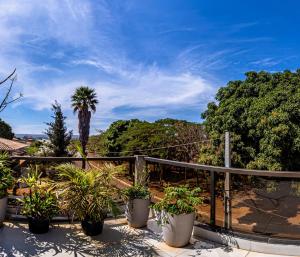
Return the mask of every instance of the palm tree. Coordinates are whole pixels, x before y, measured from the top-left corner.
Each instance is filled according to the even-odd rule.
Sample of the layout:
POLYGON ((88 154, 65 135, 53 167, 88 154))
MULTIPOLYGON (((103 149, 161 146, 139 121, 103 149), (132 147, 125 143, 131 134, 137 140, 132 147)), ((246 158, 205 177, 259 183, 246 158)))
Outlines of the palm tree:
POLYGON ((96 106, 98 103, 97 96, 95 90, 91 88, 83 86, 77 88, 71 98, 72 104, 72 106, 74 113, 78 112, 78 118, 79 122, 78 124, 79 134, 79 138, 84 155, 85 153, 86 155, 86 146, 88 142, 89 136, 90 125, 91 111, 95 112, 96 110, 96 106))

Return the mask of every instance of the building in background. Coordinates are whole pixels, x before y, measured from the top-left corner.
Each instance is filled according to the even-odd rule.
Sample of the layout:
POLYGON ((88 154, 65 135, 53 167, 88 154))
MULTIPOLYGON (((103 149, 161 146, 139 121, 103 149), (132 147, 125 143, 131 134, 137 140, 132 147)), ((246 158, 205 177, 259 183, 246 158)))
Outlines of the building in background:
POLYGON ((14 140, 4 139, 6 138, 0 138, 0 152, 7 152, 11 155, 24 155, 26 147, 28 147, 28 145, 14 140))

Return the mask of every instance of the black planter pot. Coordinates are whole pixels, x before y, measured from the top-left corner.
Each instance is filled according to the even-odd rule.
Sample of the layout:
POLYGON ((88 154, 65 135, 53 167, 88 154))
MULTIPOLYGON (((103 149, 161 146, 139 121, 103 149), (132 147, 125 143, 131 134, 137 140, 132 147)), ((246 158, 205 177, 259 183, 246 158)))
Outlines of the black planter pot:
POLYGON ((49 219, 39 219, 31 217, 28 217, 29 229, 30 232, 37 234, 47 233, 49 231, 49 227, 50 221, 49 219))
POLYGON ((96 222, 91 221, 88 219, 84 219, 81 223, 82 228, 85 234, 89 236, 95 236, 101 234, 103 229, 104 220, 96 222))

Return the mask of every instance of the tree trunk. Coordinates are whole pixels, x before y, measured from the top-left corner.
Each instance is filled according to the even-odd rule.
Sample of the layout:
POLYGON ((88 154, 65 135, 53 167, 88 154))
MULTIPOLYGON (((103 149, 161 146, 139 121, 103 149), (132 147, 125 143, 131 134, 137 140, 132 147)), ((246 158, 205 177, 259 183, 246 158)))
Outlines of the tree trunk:
MULTIPOLYGON (((91 112, 87 109, 83 109, 78 112, 79 126, 78 124, 79 134, 79 138, 84 155, 87 156, 86 146, 87 146, 88 141, 89 137, 90 125, 91 112)), ((82 168, 85 169, 85 161, 83 161, 82 164, 82 168)))

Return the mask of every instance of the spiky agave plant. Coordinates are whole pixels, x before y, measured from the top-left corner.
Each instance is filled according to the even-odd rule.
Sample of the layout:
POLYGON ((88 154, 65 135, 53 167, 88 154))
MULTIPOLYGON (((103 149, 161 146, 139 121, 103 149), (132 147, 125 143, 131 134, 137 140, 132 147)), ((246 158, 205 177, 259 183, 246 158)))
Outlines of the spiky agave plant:
POLYGON ((101 168, 86 170, 79 168, 72 164, 62 164, 57 167, 59 174, 63 181, 60 185, 61 195, 61 206, 63 210, 73 212, 81 220, 87 219, 93 222, 96 222, 104 220, 110 211, 116 217, 120 212, 120 211, 115 200, 119 190, 112 184, 112 180, 117 171, 115 166, 106 164, 101 168))

